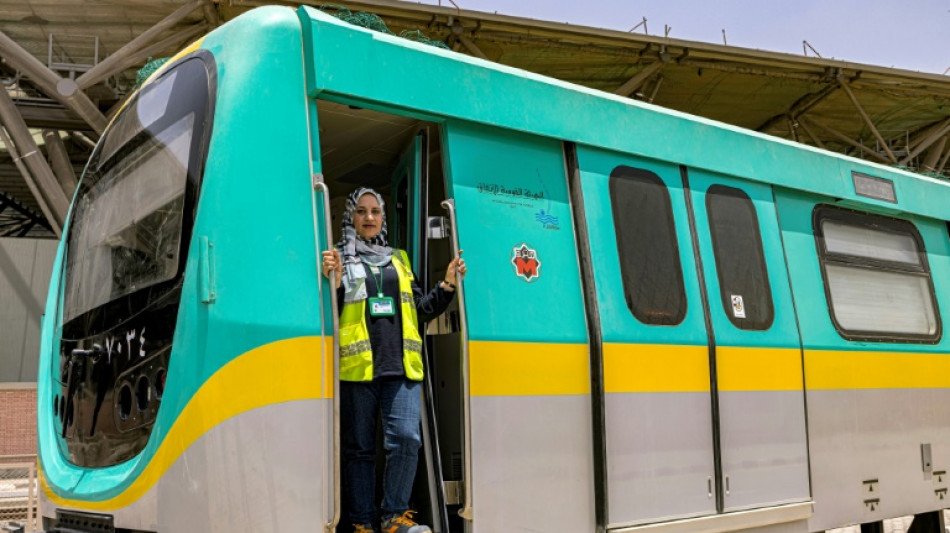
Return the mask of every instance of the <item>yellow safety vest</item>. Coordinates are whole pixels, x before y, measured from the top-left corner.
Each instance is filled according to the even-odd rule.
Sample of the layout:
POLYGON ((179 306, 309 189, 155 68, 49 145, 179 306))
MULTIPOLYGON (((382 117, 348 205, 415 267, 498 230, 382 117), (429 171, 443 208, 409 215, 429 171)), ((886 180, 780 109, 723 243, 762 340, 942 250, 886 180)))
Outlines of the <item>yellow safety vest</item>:
MULTIPOLYGON (((360 382, 371 381, 373 377, 373 355, 365 316, 366 299, 355 302, 345 303, 341 314, 340 325, 340 377, 342 381, 360 382)), ((414 279, 406 252, 402 250, 394 249, 392 262, 397 273, 400 299, 403 345, 403 363, 407 379, 418 381, 423 380, 422 343, 418 328, 418 321, 411 284, 414 279)))

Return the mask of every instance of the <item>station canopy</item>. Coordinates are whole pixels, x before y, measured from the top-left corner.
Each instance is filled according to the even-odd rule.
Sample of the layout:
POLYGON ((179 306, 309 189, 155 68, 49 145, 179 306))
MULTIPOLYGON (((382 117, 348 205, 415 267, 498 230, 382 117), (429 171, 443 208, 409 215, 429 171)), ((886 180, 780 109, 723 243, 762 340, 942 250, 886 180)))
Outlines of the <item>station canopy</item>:
MULTIPOLYGON (((559 79, 814 146, 939 177, 950 173, 950 77, 824 58, 689 41, 641 33, 616 31, 431 5, 389 0, 361 0, 312 5, 333 13, 372 13, 394 33, 409 32, 444 44, 453 50, 559 79)), ((221 24, 253 8, 276 3, 251 0, 7 0, 0 13, 0 113, 0 236, 53 236, 59 233, 75 182, 107 120, 135 88, 136 76, 150 58, 166 57, 221 24)), ((275 2, 295 8, 299 3, 275 2)))

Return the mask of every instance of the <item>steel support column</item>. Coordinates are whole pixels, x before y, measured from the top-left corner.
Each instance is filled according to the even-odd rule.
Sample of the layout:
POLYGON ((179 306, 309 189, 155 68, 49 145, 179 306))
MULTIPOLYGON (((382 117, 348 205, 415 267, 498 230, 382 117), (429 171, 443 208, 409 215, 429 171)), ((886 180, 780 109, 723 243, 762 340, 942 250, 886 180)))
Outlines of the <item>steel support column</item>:
POLYGON ((801 142, 798 134, 797 129, 798 123, 793 119, 789 116, 786 116, 786 120, 791 138, 796 142, 801 142))
MULTIPOLYGON (((56 234, 50 223, 39 214, 21 204, 16 200, 5 193, 0 192, 0 236, 25 236, 29 233, 30 229, 38 225, 56 234)), ((0 127, 0 137, 6 136, 5 131, 0 127)))
POLYGON ((945 123, 941 122, 942 123, 934 123, 920 131, 918 131, 907 141, 906 148, 908 152, 916 147, 928 137, 932 134, 940 129, 945 123))
POLYGON ((804 95, 791 105, 785 113, 774 116, 755 129, 755 131, 764 131, 768 129, 788 115, 794 119, 806 113, 815 106, 839 89, 837 85, 833 84, 826 86, 817 92, 804 95))
POLYGON ((629 97, 647 81, 651 77, 659 71, 665 64, 662 60, 658 60, 641 69, 639 72, 628 80, 615 91, 614 93, 622 96, 629 97))
POLYGON ((950 130, 950 118, 947 118, 938 128, 923 139, 905 158, 901 160, 900 164, 905 165, 911 161, 915 157, 946 135, 950 130))
POLYGON ((460 26, 454 25, 451 30, 461 44, 473 55, 482 59, 489 60, 488 58, 467 35, 463 33, 464 29, 460 26))
POLYGON ((814 143, 817 146, 822 149, 826 149, 826 148, 820 139, 813 132, 807 125, 807 123, 799 117, 796 121, 801 128, 806 134, 814 143))
POLYGON ((136 51, 113 63, 109 70, 100 70, 91 77, 86 77, 98 68, 95 67, 76 79, 81 89, 85 89, 99 82, 136 65, 172 47, 178 48, 207 31, 208 26, 202 23, 181 31, 159 42, 136 51))
POLYGON ((84 145, 91 150, 95 148, 96 142, 90 139, 81 133, 77 131, 71 131, 69 134, 72 140, 80 144, 84 145))
POLYGON ((857 99, 848 85, 847 81, 843 77, 839 77, 839 83, 841 87, 845 92, 865 122, 888 156, 889 162, 897 163, 898 161, 886 142, 881 135, 857 99))
POLYGON ((921 166, 921 170, 929 172, 934 172, 947 144, 948 137, 944 136, 937 142, 929 152, 926 159, 924 161, 921 166))
POLYGON ((48 223, 58 238, 62 233, 62 228, 61 224, 56 222, 46 201, 42 196, 33 179, 9 136, 4 128, 0 125, 0 139, 5 145, 14 163, 27 185, 36 200, 48 223))
POLYGON ((221 20, 217 12, 216 6, 216 2, 210 1, 212 0, 208 0, 203 4, 203 9, 205 17, 209 25, 213 28, 215 28, 221 25, 221 20))
POLYGON ((659 90, 665 79, 665 77, 660 73, 656 78, 655 84, 652 90, 650 95, 647 100, 649 103, 653 103, 656 96, 659 90))
POLYGON ((948 148, 941 158, 939 163, 936 167, 936 172, 943 172, 950 157, 950 148, 948 148))
POLYGON ((62 78, 37 59, 30 54, 0 30, 0 54, 9 65, 25 74, 32 81, 48 96, 58 101, 73 111, 89 125, 97 134, 101 134, 107 123, 106 118, 88 96, 80 90, 73 80, 62 78))
POLYGON ((94 67, 77 78, 76 83, 80 88, 85 89, 106 78, 115 72, 116 67, 120 65, 128 58, 160 34, 175 25, 197 9, 205 5, 205 0, 195 0, 179 8, 170 15, 128 43, 94 67))
POLYGON ((44 212, 50 219, 51 224, 58 228, 62 228, 68 210, 69 200, 40 151, 22 118, 19 114, 13 101, 5 90, 0 90, 0 122, 13 139, 13 143, 4 142, 8 149, 15 148, 20 153, 19 160, 24 163, 33 179, 24 174, 24 178, 36 188, 30 187, 40 205, 46 205, 49 212, 44 212))
POLYGON ((62 139, 58 131, 54 130, 43 130, 43 136, 47 150, 47 154, 53 171, 63 191, 67 198, 72 198, 74 192, 77 184, 77 178, 62 139))
MULTIPOLYGON (((858 149, 867 154, 876 158, 885 163, 891 163, 888 159, 870 148, 864 146, 830 127, 814 121, 808 120, 809 123, 827 132, 836 138, 858 149)), ((805 120, 803 117, 799 117, 799 121, 801 122, 805 120)))

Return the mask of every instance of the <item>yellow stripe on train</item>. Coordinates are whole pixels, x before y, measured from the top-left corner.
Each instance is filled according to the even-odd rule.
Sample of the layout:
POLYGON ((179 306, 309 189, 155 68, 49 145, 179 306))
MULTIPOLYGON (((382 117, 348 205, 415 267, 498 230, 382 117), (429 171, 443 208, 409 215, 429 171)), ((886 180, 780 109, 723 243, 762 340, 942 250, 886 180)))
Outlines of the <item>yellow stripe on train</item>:
MULTIPOLYGON (((590 394, 590 366, 588 345, 579 344, 474 341, 470 345, 471 390, 473 396, 529 396, 590 394)), ((605 392, 610 393, 653 393, 706 392, 710 390, 709 349, 705 346, 608 343, 604 345, 605 392)), ((799 349, 743 348, 717 348, 720 390, 802 390, 801 356, 799 349)))
POLYGON ((758 348, 721 346, 716 348, 718 387, 720 391, 799 391, 803 389, 803 379, 801 350, 797 348, 758 348))
MULTIPOLYGON (((802 351, 796 348, 735 347, 719 346, 716 350, 718 389, 725 392, 746 391, 776 391, 872 389, 950 388, 950 354, 935 353, 805 350, 803 371, 802 351)), ((470 345, 472 396, 529 396, 590 394, 589 350, 586 344, 472 341, 470 345)), ((606 393, 674 393, 710 391, 709 349, 705 346, 605 343, 604 348, 604 384, 606 393)))
POLYGON ((887 352, 805 350, 805 382, 808 390, 877 389, 950 388, 950 354, 940 353, 887 352))
POLYGON ((325 398, 326 386, 318 377, 321 373, 321 336, 286 339, 261 346, 236 358, 212 375, 193 396, 176 420, 149 463, 133 482, 120 494, 102 501, 84 501, 68 500, 55 494, 41 471, 41 483, 46 496, 56 504, 91 510, 115 510, 130 505, 151 489, 180 456, 202 436, 223 421, 256 408, 289 401, 325 398))
POLYGON ((578 395, 590 393, 590 373, 589 350, 587 344, 571 344, 483 341, 471 341, 469 345, 471 396, 532 396, 555 395, 578 395))
POLYGON ((681 392, 708 392, 710 388, 709 365, 709 352, 706 346, 605 343, 604 348, 604 384, 606 393, 681 392))

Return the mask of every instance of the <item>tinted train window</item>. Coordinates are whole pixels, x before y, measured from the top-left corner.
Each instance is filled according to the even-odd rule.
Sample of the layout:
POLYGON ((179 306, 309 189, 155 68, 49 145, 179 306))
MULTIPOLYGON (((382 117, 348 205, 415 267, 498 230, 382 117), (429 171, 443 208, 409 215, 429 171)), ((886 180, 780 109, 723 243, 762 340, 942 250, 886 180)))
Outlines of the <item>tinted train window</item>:
POLYGON ((715 185, 706 192, 706 206, 723 308, 730 321, 738 328, 746 330, 766 330, 771 326, 774 315, 773 305, 757 216, 751 199, 740 189, 715 185))
POLYGON ((660 178, 652 172, 620 165, 610 174, 609 189, 617 238, 624 294, 628 306, 636 318, 645 324, 672 325, 679 324, 685 317, 687 306, 682 271, 669 191, 660 178))
POLYGON ((941 326, 929 266, 921 237, 913 224, 907 221, 820 206, 815 211, 814 222, 819 253, 832 320, 841 335, 847 339, 876 341, 937 342, 941 335, 941 326))
POLYGON ((64 322, 121 297, 173 278, 178 273, 186 193, 190 168, 194 183, 199 162, 194 155, 204 128, 207 100, 199 102, 181 95, 207 93, 208 77, 201 61, 194 59, 180 65, 146 87, 119 116, 104 137, 83 178, 73 211, 68 243, 64 322))
POLYGON ((100 180, 78 199, 75 212, 76 222, 71 230, 67 273, 67 287, 64 320, 68 321, 80 314, 122 296, 172 278, 177 272, 187 171, 195 118, 192 113, 172 124, 130 151, 125 158, 105 172, 100 180))
POLYGON ((175 63, 130 98, 99 142, 79 184, 68 227, 59 366, 58 406, 60 446, 74 465, 98 467, 116 465, 137 455, 147 443, 159 411, 169 367, 182 294, 184 273, 211 131, 217 70, 210 52, 199 50, 175 63))

